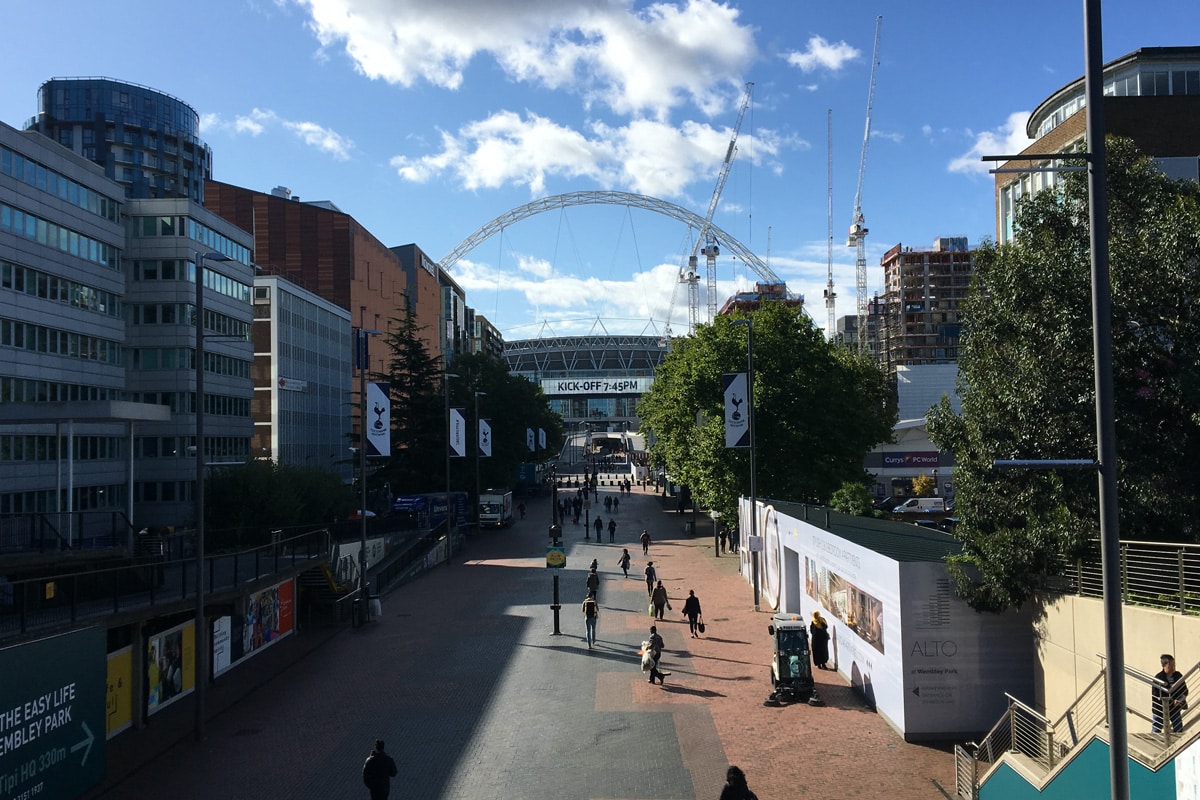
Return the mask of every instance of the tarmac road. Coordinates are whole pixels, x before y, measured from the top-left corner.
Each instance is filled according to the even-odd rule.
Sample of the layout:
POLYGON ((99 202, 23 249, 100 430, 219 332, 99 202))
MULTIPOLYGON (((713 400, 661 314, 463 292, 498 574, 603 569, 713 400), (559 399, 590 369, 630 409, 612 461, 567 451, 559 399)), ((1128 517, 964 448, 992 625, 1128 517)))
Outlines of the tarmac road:
POLYGON ((569 800, 717 800, 728 764, 741 765, 760 799, 806 798, 941 799, 954 787, 950 748, 908 744, 853 692, 839 673, 816 671, 823 706, 763 707, 769 689, 769 611, 753 612, 751 592, 733 557, 714 558, 710 522, 700 517, 700 537, 686 537, 673 503, 636 488, 621 496, 616 545, 583 540, 583 526, 564 525, 568 568, 552 571, 545 567, 550 497, 526 498, 527 518, 508 530, 475 534, 455 560, 384 597, 382 618, 363 627, 314 628, 289 637, 224 676, 209 692, 211 717, 202 744, 191 737, 192 709, 186 700, 154 716, 144 731, 128 732, 109 743, 109 779, 89 797, 324 800, 368 797, 360 778, 361 765, 375 738, 383 738, 401 770, 392 787, 392 798, 483 800, 506 798, 569 800), (658 627, 667 642, 662 667, 672 673, 663 687, 648 684, 636 654, 650 627, 639 535, 645 527, 654 539, 649 552, 675 608, 658 627), (581 610, 587 566, 595 557, 602 575, 597 647, 587 650, 581 610), (707 635, 692 639, 680 610, 690 588, 703 605, 707 635), (552 580, 556 572, 561 582, 561 635, 553 636, 552 580), (616 565, 623 546, 634 560, 627 580, 616 565))

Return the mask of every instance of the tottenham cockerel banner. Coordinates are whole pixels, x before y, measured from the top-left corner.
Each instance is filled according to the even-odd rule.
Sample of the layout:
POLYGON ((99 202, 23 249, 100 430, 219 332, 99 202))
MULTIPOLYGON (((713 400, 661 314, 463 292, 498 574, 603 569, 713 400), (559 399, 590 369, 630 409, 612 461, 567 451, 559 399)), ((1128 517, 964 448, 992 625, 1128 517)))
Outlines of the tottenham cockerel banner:
POLYGON ((492 436, 490 420, 480 419, 478 422, 478 455, 481 457, 492 457, 492 436))
POLYGON ((536 452, 535 444, 534 433, 532 428, 527 428, 526 435, 527 447, 530 452, 536 452))
POLYGON ((750 448, 750 437, 748 420, 749 408, 746 404, 748 393, 747 375, 743 373, 731 373, 721 375, 724 390, 725 438, 727 448, 750 448))
POLYGON ((367 436, 367 455, 374 457, 390 455, 390 383, 372 383, 367 384, 367 436))

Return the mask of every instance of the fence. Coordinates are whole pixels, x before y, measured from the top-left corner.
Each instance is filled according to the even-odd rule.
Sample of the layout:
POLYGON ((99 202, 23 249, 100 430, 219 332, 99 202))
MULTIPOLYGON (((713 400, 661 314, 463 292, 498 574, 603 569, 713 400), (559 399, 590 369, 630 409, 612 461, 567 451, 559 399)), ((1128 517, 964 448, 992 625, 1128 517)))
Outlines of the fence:
MULTIPOLYGON (((1168 609, 1184 613, 1200 613, 1200 545, 1190 544, 1123 541, 1119 544, 1119 560, 1122 602, 1168 609)), ((1100 559, 1098 554, 1092 558, 1081 560, 1065 571, 1069 591, 1080 596, 1103 597, 1103 587, 1100 559)))

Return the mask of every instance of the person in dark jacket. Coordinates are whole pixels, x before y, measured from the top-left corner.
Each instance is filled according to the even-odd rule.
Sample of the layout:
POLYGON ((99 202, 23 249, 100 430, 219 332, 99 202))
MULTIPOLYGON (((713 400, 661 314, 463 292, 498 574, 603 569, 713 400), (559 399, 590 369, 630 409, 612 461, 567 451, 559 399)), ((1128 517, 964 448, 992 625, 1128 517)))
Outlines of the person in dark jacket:
POLYGON ((1160 658, 1162 669, 1155 677, 1156 680, 1152 687, 1152 732, 1158 733, 1163 729, 1164 711, 1169 715, 1173 732, 1181 733, 1183 729, 1182 713, 1187 707, 1188 688, 1183 676, 1176 668, 1172 654, 1163 654, 1160 658))
POLYGON ((657 579, 655 569, 652 561, 648 561, 644 571, 648 596, 652 595, 655 583, 657 579))
POLYGON ((727 779, 720 796, 720 800, 757 800, 757 796, 748 787, 744 772, 738 766, 730 766, 727 770, 727 779))
POLYGON ((398 774, 396 765, 392 758, 385 753, 383 740, 377 739, 373 750, 367 758, 362 769, 362 781, 369 788, 371 800, 387 800, 390 790, 390 780, 398 774))
POLYGON ((814 610, 812 614, 812 621, 810 625, 810 643, 813 662, 819 669, 828 669, 827 663, 829 658, 829 647, 830 635, 827 622, 820 612, 814 610))
POLYGON ((654 608, 654 617, 659 620, 664 620, 664 607, 670 609, 668 593, 660 579, 651 594, 651 602, 654 608))
POLYGON ((700 603, 693 590, 689 590, 689 594, 682 609, 683 616, 688 617, 691 634, 693 638, 698 638, 698 624, 702 613, 700 603))

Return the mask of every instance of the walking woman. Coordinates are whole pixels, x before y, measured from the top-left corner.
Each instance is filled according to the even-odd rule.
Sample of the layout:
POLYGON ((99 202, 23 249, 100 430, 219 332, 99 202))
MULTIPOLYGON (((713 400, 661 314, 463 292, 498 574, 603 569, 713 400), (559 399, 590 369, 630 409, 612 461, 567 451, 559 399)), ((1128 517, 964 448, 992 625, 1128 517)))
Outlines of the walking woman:
POLYGON ((813 662, 819 669, 828 669, 827 664, 829 657, 829 647, 830 635, 827 622, 819 611, 814 610, 812 614, 812 622, 810 626, 811 649, 813 662))

